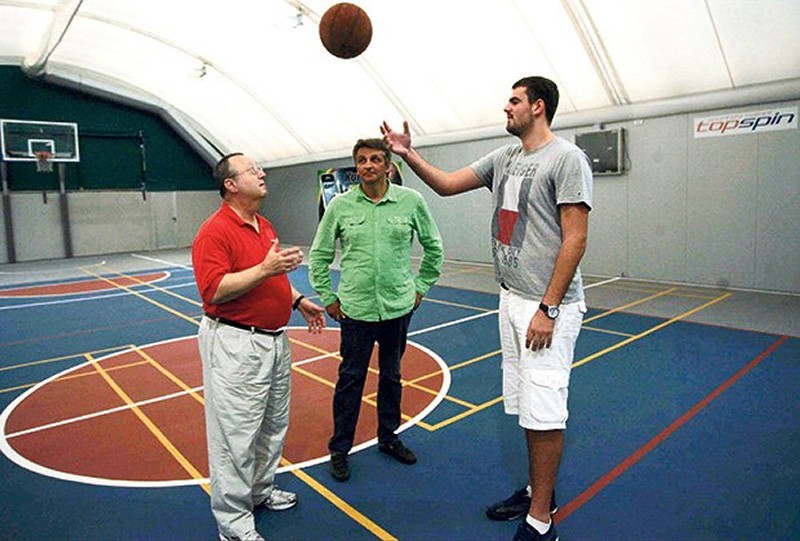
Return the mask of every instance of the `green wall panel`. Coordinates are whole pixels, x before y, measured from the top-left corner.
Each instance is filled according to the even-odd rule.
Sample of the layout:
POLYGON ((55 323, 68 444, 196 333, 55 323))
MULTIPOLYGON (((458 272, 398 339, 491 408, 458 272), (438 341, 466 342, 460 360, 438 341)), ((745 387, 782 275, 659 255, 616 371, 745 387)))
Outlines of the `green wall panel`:
MULTIPOLYGON (((142 164, 139 133, 143 136, 146 159, 146 191, 215 190, 211 176, 211 167, 165 122, 156 114, 115 103, 96 97, 27 77, 18 66, 0 66, 0 118, 39 121, 76 122, 78 126, 81 162, 66 164, 66 181, 68 190, 139 190, 142 186, 142 164)), ((37 173, 34 162, 8 162, 9 187, 12 191, 51 190, 58 189, 57 167, 52 173, 37 173)))

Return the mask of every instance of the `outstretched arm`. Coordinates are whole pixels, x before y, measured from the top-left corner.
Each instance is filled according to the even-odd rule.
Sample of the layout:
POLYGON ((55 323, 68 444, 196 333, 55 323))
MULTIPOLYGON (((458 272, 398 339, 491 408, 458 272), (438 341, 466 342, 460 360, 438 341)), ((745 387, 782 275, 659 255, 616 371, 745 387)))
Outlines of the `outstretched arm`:
POLYGON ((396 132, 384 121, 380 128, 387 145, 393 153, 401 157, 422 180, 438 194, 444 196, 454 195, 479 188, 483 186, 476 174, 471 168, 465 167, 453 172, 446 172, 427 161, 412 148, 410 130, 406 120, 403 124, 403 133, 396 132))

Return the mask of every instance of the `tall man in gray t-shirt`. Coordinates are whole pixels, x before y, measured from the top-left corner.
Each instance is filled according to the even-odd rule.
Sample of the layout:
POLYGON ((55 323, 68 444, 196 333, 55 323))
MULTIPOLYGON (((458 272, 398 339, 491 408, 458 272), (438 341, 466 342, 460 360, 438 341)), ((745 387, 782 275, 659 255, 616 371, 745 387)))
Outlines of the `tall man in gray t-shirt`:
POLYGON ((497 520, 511 520, 527 513, 526 520, 520 524, 513 540, 556 541, 558 536, 550 516, 556 510, 554 486, 563 450, 563 434, 567 418, 567 394, 571 364, 585 308, 579 263, 585 251, 588 232, 588 216, 592 202, 592 175, 589 160, 579 148, 554 134, 549 128, 558 104, 558 90, 554 82, 542 77, 526 77, 515 83, 505 109, 507 131, 521 142, 499 148, 467 167, 448 173, 429 163, 413 149, 407 121, 403 133, 395 132, 384 122, 381 129, 389 148, 406 162, 418 176, 440 195, 447 196, 485 187, 493 192, 492 248, 496 278, 501 287, 499 323, 503 355, 503 391, 505 412, 517 415, 527 437, 530 485, 486 509, 488 517, 497 520))

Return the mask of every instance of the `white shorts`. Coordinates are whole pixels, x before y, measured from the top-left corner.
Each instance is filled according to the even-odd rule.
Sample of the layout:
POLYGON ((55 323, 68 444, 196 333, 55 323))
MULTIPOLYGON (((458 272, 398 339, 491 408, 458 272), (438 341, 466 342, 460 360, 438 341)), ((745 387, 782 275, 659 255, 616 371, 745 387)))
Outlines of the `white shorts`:
POLYGON ((526 335, 531 319, 539 308, 539 301, 525 299, 505 289, 500 292, 499 323, 502 351, 504 409, 507 414, 518 415, 520 427, 540 431, 565 429, 568 416, 567 402, 570 373, 573 361, 575 344, 579 334, 586 307, 584 302, 560 305, 560 316, 556 319, 551 347, 535 351, 525 347, 526 335))

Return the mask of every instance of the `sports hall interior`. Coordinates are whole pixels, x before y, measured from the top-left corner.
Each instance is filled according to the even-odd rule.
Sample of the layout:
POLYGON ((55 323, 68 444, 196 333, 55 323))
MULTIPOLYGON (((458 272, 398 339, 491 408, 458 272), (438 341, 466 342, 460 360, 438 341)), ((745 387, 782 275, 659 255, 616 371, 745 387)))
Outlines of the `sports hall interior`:
MULTIPOLYGON (((565 107, 575 108, 553 123, 554 133, 571 141, 591 133, 618 133, 617 170, 595 175, 588 247, 582 262, 588 308, 573 368, 565 455, 557 485, 559 531, 563 540, 641 540, 796 539, 800 537, 800 136, 800 40, 778 28, 778 23, 800 22, 800 10, 790 2, 771 0, 758 8, 724 0, 699 2, 717 23, 720 49, 727 54, 729 84, 673 91, 669 76, 659 81, 673 93, 663 99, 615 102, 582 111, 570 91, 581 84, 564 76, 565 107), (738 81, 735 60, 746 53, 725 40, 728 22, 756 13, 772 34, 755 44, 752 62, 767 64, 772 49, 783 64, 738 81), (704 128, 760 123, 737 134, 701 133, 704 128), (742 17, 714 16, 740 8, 742 17)), ((320 79, 319 91, 295 106, 313 111, 308 125, 285 123, 261 139, 258 123, 226 109, 226 100, 253 101, 261 111, 273 111, 268 92, 242 85, 245 93, 217 96, 174 84, 198 103, 174 105, 152 93, 148 103, 123 83, 125 71, 80 71, 75 24, 124 26, 94 2, 57 2, 52 6, 0 0, 0 14, 33 9, 52 33, 44 55, 33 66, 10 40, 23 32, 2 21, 7 39, 0 38, 0 119, 77 124, 80 161, 52 163, 52 171, 38 172, 36 160, 3 160, 0 257, 0 539, 99 540, 214 539, 216 534, 202 472, 169 482, 125 481, 125 466, 103 481, 115 455, 130 457, 130 470, 147 471, 152 450, 129 441, 142 432, 141 417, 112 425, 70 417, 72 431, 38 450, 20 445, 27 433, 14 425, 27 403, 74 404, 81 396, 57 393, 58 385, 96 363, 107 368, 142 350, 164 369, 159 376, 130 368, 127 384, 148 394, 163 383, 164 370, 185 371, 185 393, 201 401, 202 384, 192 346, 202 312, 193 280, 189 250, 199 224, 221 205, 210 167, 223 153, 243 150, 267 171, 268 195, 260 210, 277 229, 282 244, 309 248, 319 222, 321 173, 353 165, 349 150, 358 137, 378 137, 381 118, 368 118, 370 101, 330 101, 323 88, 348 83, 320 79), (77 464, 83 455, 103 466, 75 476, 37 463, 77 464), (317 140, 330 124, 332 143, 317 140), (294 135, 308 144, 287 143, 294 135)), ((323 453, 293 466, 287 455, 278 482, 299 493, 301 505, 285 514, 259 514, 257 523, 268 539, 329 540, 510 540, 515 525, 488 522, 482 510, 524 481, 524 442, 515 421, 502 413, 496 312, 498 291, 490 259, 491 193, 486 189, 443 199, 398 161, 404 184, 424 194, 442 234, 446 256, 442 276, 412 322, 410 338, 421 358, 435 361, 430 389, 410 362, 403 396, 436 395, 424 406, 410 405, 402 428, 421 459, 413 468, 387 462, 368 438, 353 459, 354 476, 347 484, 331 481, 323 453)), ((418 152, 444 169, 460 168, 514 139, 503 132, 503 107, 513 76, 533 74, 521 58, 493 73, 489 57, 486 66, 446 80, 466 93, 471 83, 494 119, 470 130, 430 131, 419 139, 418 152)), ((325 411, 308 379, 328 389, 334 369, 309 376, 308 359, 336 354, 336 342, 309 343, 296 316, 290 323, 297 353, 295 409, 302 410, 304 397, 325 411)), ((202 455, 201 410, 169 406, 164 392, 160 428, 202 455)), ((373 16, 374 41, 361 58, 319 67, 324 74, 371 73, 393 57, 381 48, 379 2, 363 2, 373 16)), ((184 54, 189 46, 168 40, 163 25, 147 35, 144 18, 134 18, 128 28, 184 54)), ((204 59, 192 85, 221 74, 242 82, 248 78, 204 59)), ((560 4, 580 19, 588 13, 602 31, 601 7, 587 0, 560 4)), ((524 14, 532 33, 542 39, 551 35, 531 22, 530 6, 502 1, 496 7, 524 14)), ((289 428, 296 450, 315 432, 300 415, 289 428)), ((301 292, 314 299, 305 264, 289 277, 301 292)), ((293 79, 289 62, 283 84, 308 97, 309 78, 293 79)), ((322 2, 282 2, 302 14, 323 12, 322 2)), ((436 77, 396 59, 409 81, 436 77)), ((395 127, 415 111, 409 100, 388 119, 395 127)), ((245 18, 252 5, 236 1, 225 9, 245 18)), ((202 7, 188 19, 202 18, 210 33, 213 14, 202 7)), ((372 395, 365 396, 362 417, 375 415, 372 395)), ((253 57, 244 55, 242 73, 259 69, 253 57)), ((453 102, 449 115, 465 119, 463 104, 453 102)), ((666 15, 670 2, 655 2, 652 10, 666 15)), ((435 1, 430 9, 443 18, 449 11, 435 1)), ((447 108, 430 89, 431 107, 447 108)), ((387 97, 392 85, 373 84, 387 97)), ((609 31, 599 34, 614 51, 609 31)), ((397 96, 407 87, 395 80, 397 96)))

